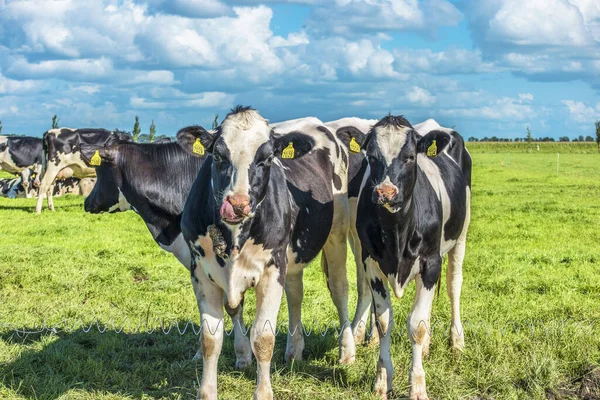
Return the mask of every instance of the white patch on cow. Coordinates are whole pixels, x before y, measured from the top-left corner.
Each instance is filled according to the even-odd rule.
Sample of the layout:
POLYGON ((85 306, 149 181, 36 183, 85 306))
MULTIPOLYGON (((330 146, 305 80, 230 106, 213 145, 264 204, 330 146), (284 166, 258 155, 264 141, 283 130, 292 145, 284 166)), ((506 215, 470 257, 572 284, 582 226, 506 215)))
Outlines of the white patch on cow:
POLYGON ((258 285, 259 282, 264 273, 267 264, 272 258, 272 250, 264 248, 263 244, 256 244, 251 237, 244 244, 238 252, 232 252, 227 263, 229 272, 227 287, 224 288, 231 307, 235 307, 241 301, 243 294, 249 287, 258 285))
POLYGON ((169 246, 159 243, 159 246, 164 250, 168 252, 173 254, 178 260, 181 264, 189 270, 191 269, 191 255, 189 247, 185 241, 182 233, 181 232, 169 246))
POLYGON ((284 121, 279 122, 275 123, 271 123, 270 126, 274 131, 285 132, 289 132, 296 129, 300 125, 304 124, 317 125, 323 125, 322 121, 315 117, 306 117, 284 121))
POLYGON ((370 131, 370 129, 379 121, 375 119, 363 119, 356 117, 346 117, 337 120, 326 122, 325 124, 328 128, 332 129, 334 133, 341 127, 350 126, 354 127, 366 134, 370 131))
POLYGON ((109 212, 114 212, 118 210, 120 211, 124 211, 131 210, 132 208, 131 204, 129 203, 121 191, 119 187, 118 190, 119 192, 118 203, 114 205, 109 208, 109 212))
POLYGON ((256 110, 247 110, 228 116, 223 122, 221 126, 222 131, 221 135, 231 155, 231 162, 234 170, 230 187, 225 191, 225 196, 235 194, 248 195, 249 191, 249 168, 255 157, 257 151, 259 147, 270 140, 270 134, 271 130, 268 125, 268 121, 261 116, 256 110))
POLYGON ((411 128, 402 126, 398 127, 390 125, 382 127, 377 127, 374 133, 377 140, 377 145, 385 161, 387 166, 391 165, 393 161, 399 154, 407 139, 407 136, 411 129, 411 128))
POLYGON ((62 130, 68 130, 72 132, 76 130, 75 129, 66 127, 62 127, 60 128, 56 128, 48 130, 47 133, 52 134, 55 136, 59 136, 62 132, 62 130))
POLYGON ((451 211, 451 201, 449 197, 448 192, 442 178, 438 167, 427 155, 420 153, 417 156, 417 163, 427 177, 435 192, 437 197, 441 201, 443 214, 442 223, 442 228, 440 254, 445 254, 453 247, 456 242, 455 240, 447 240, 444 235, 444 230, 443 228, 449 220, 451 211))

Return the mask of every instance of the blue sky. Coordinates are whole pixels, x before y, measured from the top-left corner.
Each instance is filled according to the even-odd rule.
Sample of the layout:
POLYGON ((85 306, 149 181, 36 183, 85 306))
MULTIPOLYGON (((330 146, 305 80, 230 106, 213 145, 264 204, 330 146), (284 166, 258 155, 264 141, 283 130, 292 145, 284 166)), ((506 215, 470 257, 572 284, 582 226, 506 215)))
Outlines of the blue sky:
POLYGON ((159 134, 173 135, 183 126, 196 123, 209 126, 216 112, 222 116, 235 104, 253 105, 271 122, 312 115, 326 121, 347 116, 379 118, 390 112, 405 115, 413 124, 432 117, 445 126, 454 126, 465 136, 523 137, 528 124, 535 136, 593 135, 593 121, 600 118, 600 3, 596 0, 331 0, 327 1, 307 0, 85 0, 0 0, 0 116, 5 132, 40 136, 48 129, 53 114, 59 114, 61 126, 132 129, 135 114, 140 116, 143 133, 154 119, 159 134))

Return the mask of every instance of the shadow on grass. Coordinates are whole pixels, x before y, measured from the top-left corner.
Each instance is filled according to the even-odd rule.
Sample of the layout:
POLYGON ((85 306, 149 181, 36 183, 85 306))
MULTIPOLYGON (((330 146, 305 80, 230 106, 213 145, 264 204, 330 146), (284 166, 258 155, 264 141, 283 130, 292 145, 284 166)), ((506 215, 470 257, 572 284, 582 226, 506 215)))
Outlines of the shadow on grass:
MULTIPOLYGON (((202 371, 202 362, 192 360, 198 345, 198 337, 192 333, 181 334, 174 332, 168 335, 161 333, 137 333, 131 334, 110 332, 100 333, 96 330, 86 332, 80 329, 71 333, 62 332, 29 334, 24 336, 13 331, 0 333, 0 339, 17 354, 7 362, 0 363, 0 385, 28 399, 57 399, 70 390, 138 397, 147 396, 155 397, 195 398, 202 371), (10 346, 18 345, 19 349, 10 346)), ((336 338, 331 335, 306 337, 305 361, 292 364, 285 364, 283 358, 285 350, 286 334, 278 334, 273 361, 277 369, 275 373, 282 375, 303 373, 322 381, 334 380, 338 382, 346 382, 345 371, 337 366, 335 362, 312 362, 313 357, 323 359, 324 353, 337 346, 336 338)), ((226 336, 219 362, 219 374, 234 374, 253 386, 256 379, 256 363, 242 372, 235 370, 235 356, 232 336, 226 336)), ((34 331, 35 329, 22 328, 18 331, 34 331)))

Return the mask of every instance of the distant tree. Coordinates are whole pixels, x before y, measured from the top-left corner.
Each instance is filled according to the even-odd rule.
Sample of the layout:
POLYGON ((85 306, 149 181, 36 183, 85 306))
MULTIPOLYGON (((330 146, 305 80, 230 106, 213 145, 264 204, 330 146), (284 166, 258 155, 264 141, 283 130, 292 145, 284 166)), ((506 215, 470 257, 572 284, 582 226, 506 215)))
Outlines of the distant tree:
POLYGON ((568 142, 570 141, 568 137, 567 136, 563 136, 559 138, 559 141, 562 142, 568 142))
POLYGON ((56 116, 58 115, 54 115, 52 119, 52 129, 56 129, 59 128, 59 123, 60 119, 56 116))
POLYGON ((215 114, 214 121, 213 119, 212 129, 215 130, 216 130, 219 125, 218 120, 218 116, 219 118, 218 114, 215 114))
POLYGON ((476 142, 479 140, 476 138, 471 136, 470 138, 469 136, 468 142, 476 142))
POLYGON ((141 132, 140 127, 139 120, 139 116, 136 115, 135 117, 135 121, 132 133, 133 141, 136 142, 138 141, 138 138, 141 132))
POLYGON ((598 147, 598 151, 600 154, 600 120, 598 120, 595 122, 596 132, 596 142, 598 147))
POLYGON ((149 142, 153 142, 155 140, 156 132, 156 127, 153 120, 149 128, 149 132, 148 139, 149 142))
POLYGON ((0 135, 2 132, 2 127, 3 129, 2 125, 2 121, 0 121, 0 135))
POLYGON ((571 141, 574 142, 578 142, 578 138, 575 138, 571 141))
POLYGON ((585 138, 585 141, 588 142, 593 142, 594 140, 592 136, 587 135, 585 138))
MULTIPOLYGON (((528 125, 527 124, 526 131, 527 131, 526 140, 527 141, 529 146, 531 146, 533 139, 532 134, 528 125)), ((531 147, 530 148, 531 150, 531 147)))
POLYGON ((578 140, 579 142, 583 142, 584 141, 584 137, 583 135, 579 135, 578 140))

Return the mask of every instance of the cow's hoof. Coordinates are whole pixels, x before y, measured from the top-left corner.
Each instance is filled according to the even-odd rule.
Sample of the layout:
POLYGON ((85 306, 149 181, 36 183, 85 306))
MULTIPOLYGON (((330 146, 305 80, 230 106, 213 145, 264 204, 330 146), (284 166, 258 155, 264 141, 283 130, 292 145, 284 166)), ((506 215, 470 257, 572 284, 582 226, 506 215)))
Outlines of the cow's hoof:
POLYGON ((252 358, 251 356, 247 357, 242 357, 238 356, 237 358, 236 356, 236 361, 235 368, 239 370, 242 370, 247 368, 251 366, 252 364, 252 358))
POLYGON ((356 354, 356 348, 354 339, 354 335, 350 329, 345 329, 342 334, 340 338, 339 349, 339 357, 338 362, 343 365, 349 365, 355 362, 356 354))
POLYGON ((425 376, 423 372, 419 374, 412 373, 410 377, 410 400, 427 400, 429 399, 426 392, 426 385, 425 376))
POLYGON ((374 394, 377 398, 381 399, 386 400, 388 399, 388 395, 387 384, 385 383, 382 384, 376 383, 374 389, 374 394))

